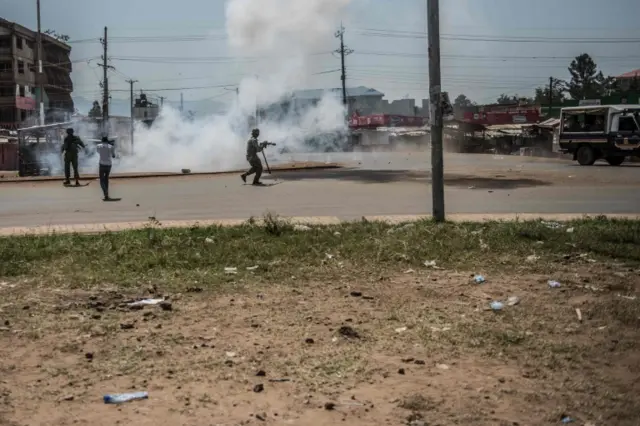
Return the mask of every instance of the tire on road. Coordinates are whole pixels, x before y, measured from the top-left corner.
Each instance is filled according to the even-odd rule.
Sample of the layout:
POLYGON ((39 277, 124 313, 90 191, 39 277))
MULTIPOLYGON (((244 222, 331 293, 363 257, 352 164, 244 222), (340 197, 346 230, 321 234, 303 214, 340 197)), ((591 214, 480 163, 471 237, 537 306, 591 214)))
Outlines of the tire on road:
POLYGON ((619 166, 625 161, 625 157, 621 156, 609 156, 605 158, 605 159, 609 165, 614 166, 619 166))
POLYGON ((596 155, 595 151, 591 146, 587 145, 582 145, 578 150, 576 154, 576 158, 579 164, 583 166, 590 166, 594 164, 596 160, 596 155))

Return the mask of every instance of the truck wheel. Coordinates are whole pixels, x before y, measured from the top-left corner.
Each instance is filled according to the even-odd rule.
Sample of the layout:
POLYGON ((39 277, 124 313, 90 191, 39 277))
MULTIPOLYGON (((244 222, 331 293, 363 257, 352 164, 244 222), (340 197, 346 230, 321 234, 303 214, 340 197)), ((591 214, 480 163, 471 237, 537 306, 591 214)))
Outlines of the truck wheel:
POLYGON ((590 166, 594 164, 596 160, 595 152, 591 146, 585 145, 586 146, 581 146, 578 150, 576 155, 578 163, 583 166, 590 166))
POLYGON ((619 166, 624 162, 625 158, 626 157, 620 156, 610 156, 605 158, 609 165, 614 166, 619 166))

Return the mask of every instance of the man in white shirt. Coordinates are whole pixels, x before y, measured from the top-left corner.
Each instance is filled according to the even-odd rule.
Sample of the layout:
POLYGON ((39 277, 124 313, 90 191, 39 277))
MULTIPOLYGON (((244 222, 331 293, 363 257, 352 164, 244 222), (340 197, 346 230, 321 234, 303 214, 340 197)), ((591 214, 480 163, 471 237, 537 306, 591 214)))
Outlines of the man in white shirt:
POLYGON ((112 158, 115 158, 115 149, 112 141, 109 141, 108 137, 104 136, 96 148, 99 156, 99 178, 101 187, 104 195, 104 201, 110 201, 109 193, 108 189, 109 185, 109 177, 112 166, 112 158))

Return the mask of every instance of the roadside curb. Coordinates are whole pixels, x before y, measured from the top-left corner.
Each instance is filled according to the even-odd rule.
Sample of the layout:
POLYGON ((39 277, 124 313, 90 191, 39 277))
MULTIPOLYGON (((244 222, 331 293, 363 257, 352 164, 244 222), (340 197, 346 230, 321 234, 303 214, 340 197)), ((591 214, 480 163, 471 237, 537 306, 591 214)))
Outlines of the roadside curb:
MULTIPOLYGON (((149 228, 162 229, 219 226, 238 226, 247 223, 248 219, 221 219, 217 220, 164 221, 156 222, 151 221, 92 224, 55 225, 31 227, 14 227, 0 228, 0 237, 28 235, 76 234, 97 234, 149 228)), ((556 221, 560 222, 587 218, 604 217, 611 219, 621 219, 640 220, 640 214, 548 214, 523 213, 519 214, 451 214, 446 219, 451 222, 527 221, 536 220, 556 221)), ((281 217, 294 224, 317 225, 337 225, 355 221, 342 219, 336 216, 310 217, 281 217)), ((388 215, 386 216, 365 216, 359 220, 377 221, 395 224, 430 219, 431 215, 388 215)), ((256 220, 256 224, 260 224, 261 220, 256 220)))
MULTIPOLYGON (((188 173, 166 172, 137 173, 117 174, 111 175, 109 179, 137 179, 152 178, 175 177, 202 176, 217 176, 241 173, 246 170, 231 170, 233 171, 210 172, 196 172, 188 173)), ((307 170, 318 170, 343 168, 344 164, 336 163, 302 162, 299 163, 287 164, 280 166, 274 166, 269 168, 274 172, 285 172, 307 170)), ((64 176, 38 176, 36 177, 18 177, 4 178, 0 179, 0 185, 4 183, 27 183, 64 181, 64 176)), ((83 181, 99 179, 97 174, 89 174, 84 176, 79 180, 83 181)))

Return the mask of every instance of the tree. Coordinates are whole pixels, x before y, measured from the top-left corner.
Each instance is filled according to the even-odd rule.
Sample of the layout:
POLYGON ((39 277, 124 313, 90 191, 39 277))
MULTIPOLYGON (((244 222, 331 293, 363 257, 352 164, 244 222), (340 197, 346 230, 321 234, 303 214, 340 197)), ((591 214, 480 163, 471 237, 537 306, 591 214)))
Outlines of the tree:
POLYGON ((102 118, 102 110, 100 105, 98 101, 94 101, 91 109, 88 114, 90 118, 98 119, 96 118, 102 118))
POLYGON ((571 76, 571 79, 567 85, 567 90, 572 99, 579 100, 602 97, 611 94, 614 89, 614 79, 610 77, 605 77, 602 72, 598 70, 595 62, 588 54, 584 53, 575 58, 571 63, 568 69, 571 76))
POLYGON ((469 107, 476 105, 472 101, 463 94, 460 94, 454 101, 453 107, 457 109, 469 107))
POLYGON ((521 104, 529 104, 533 103, 533 99, 526 97, 521 96, 517 94, 510 96, 506 94, 501 94, 498 98, 496 102, 501 105, 521 104))
MULTIPOLYGON (((553 103, 562 103, 565 99, 566 84, 564 81, 553 78, 552 81, 552 88, 551 90, 553 103)), ((543 87, 539 87, 535 89, 534 103, 539 104, 546 105, 550 102, 549 93, 549 86, 545 86, 543 87)))
POLYGON ((44 34, 48 35, 60 41, 65 42, 69 41, 70 39, 71 38, 67 35, 58 33, 56 31, 50 29, 44 30, 44 34))

